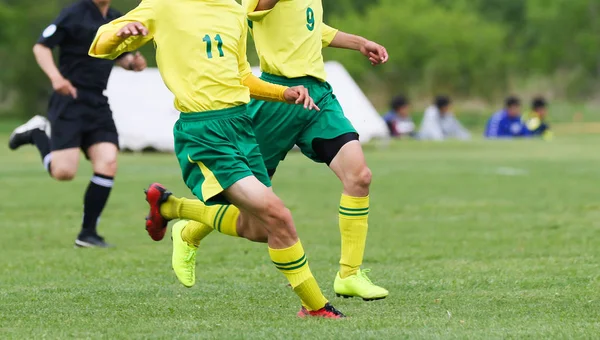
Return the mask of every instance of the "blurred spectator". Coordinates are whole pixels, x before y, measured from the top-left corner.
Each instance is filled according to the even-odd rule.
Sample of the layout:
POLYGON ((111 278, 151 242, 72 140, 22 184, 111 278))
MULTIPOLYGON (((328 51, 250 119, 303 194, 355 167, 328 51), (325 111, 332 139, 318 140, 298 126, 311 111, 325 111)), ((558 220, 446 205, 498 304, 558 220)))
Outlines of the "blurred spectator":
POLYGON ((530 131, 521 119, 521 104, 519 99, 511 96, 506 99, 505 104, 505 108, 493 115, 489 120, 486 127, 485 134, 485 138, 506 138, 529 137, 533 134, 530 131))
POLYGON ((533 99, 531 107, 532 111, 527 114, 523 119, 528 128, 534 136, 540 136, 546 139, 550 139, 552 135, 549 125, 546 120, 547 114, 547 103, 544 98, 538 97, 533 99))
POLYGON ((468 130, 464 128, 451 111, 451 101, 449 97, 443 96, 439 96, 435 99, 435 103, 426 109, 419 133, 418 135, 419 139, 428 140, 438 140, 451 139, 468 140, 471 136, 468 130))
POLYGON ((416 127, 410 115, 410 105, 408 100, 402 96, 395 97, 391 104, 392 109, 383 117, 388 127, 391 136, 399 138, 407 136, 414 137, 416 127))

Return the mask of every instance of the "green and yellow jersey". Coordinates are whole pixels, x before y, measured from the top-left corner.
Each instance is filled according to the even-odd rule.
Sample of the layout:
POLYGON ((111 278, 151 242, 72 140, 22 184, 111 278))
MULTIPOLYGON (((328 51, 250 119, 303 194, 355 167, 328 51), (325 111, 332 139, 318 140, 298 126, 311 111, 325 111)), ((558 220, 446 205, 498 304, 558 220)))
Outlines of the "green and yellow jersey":
POLYGON ((262 71, 273 75, 294 78, 309 76, 325 81, 326 75, 322 53, 322 48, 328 46, 334 38, 338 31, 323 23, 323 9, 321 0, 280 0, 272 10, 255 11, 259 0, 243 0, 242 3, 247 12, 249 23, 260 61, 260 66, 262 71))
POLYGON ((143 0, 138 7, 120 18, 100 28, 90 49, 90 56, 112 59, 127 51, 133 51, 153 39, 156 46, 156 60, 162 77, 166 85, 175 96, 175 107, 182 112, 199 112, 217 110, 238 106, 248 103, 250 99, 250 90, 242 82, 251 75, 251 69, 246 57, 247 33, 248 28, 245 10, 234 0, 206 1, 192 0, 143 0), (148 28, 149 34, 144 37, 131 37, 123 41, 115 37, 115 33, 126 24, 138 21, 148 28))

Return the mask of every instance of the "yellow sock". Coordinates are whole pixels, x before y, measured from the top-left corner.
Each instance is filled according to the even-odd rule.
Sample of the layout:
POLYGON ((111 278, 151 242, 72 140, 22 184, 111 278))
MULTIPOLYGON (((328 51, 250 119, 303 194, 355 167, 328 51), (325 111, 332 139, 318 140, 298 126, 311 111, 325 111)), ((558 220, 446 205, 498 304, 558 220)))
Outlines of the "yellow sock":
POLYGON ((198 247, 202 239, 209 235, 213 230, 212 228, 202 223, 195 221, 188 221, 188 222, 181 232, 182 239, 190 245, 194 245, 194 246, 198 247))
MULTIPOLYGON (((238 237, 237 230, 237 221, 241 211, 236 207, 232 205, 207 205, 203 202, 196 199, 178 198, 172 195, 160 207, 160 214, 164 217, 171 220, 179 218, 199 222, 223 234, 238 237)), ((211 233, 204 229, 205 234, 202 238, 211 233)), ((203 228, 198 226, 194 228, 203 228)), ((189 232, 196 232, 195 230, 189 232)))
POLYGON ((181 205, 185 198, 178 198, 172 195, 170 195, 167 200, 160 206, 160 214, 165 218, 171 220, 181 218, 180 213, 181 205))
POLYGON ((232 205, 227 205, 223 206, 220 206, 214 219, 213 228, 219 232, 230 236, 239 237, 237 230, 237 223, 240 212, 238 208, 232 205))
POLYGON ((302 246, 300 241, 288 248, 282 249, 273 249, 269 247, 269 253, 270 257, 277 269, 285 275, 296 293, 300 298, 304 306, 309 310, 318 310, 324 307, 328 301, 323 295, 318 285, 311 272, 302 246))
POLYGON ((228 235, 237 237, 237 220, 240 213, 239 209, 232 205, 215 205, 207 206, 202 201, 195 199, 177 198, 172 195, 168 197, 167 201, 160 206, 160 212, 162 216, 168 219, 186 219, 199 222, 220 232, 228 235))
POLYGON ((339 214, 339 224, 341 236, 340 276, 343 278, 356 274, 362 264, 366 242, 368 226, 369 197, 354 197, 342 195, 340 203, 339 214))

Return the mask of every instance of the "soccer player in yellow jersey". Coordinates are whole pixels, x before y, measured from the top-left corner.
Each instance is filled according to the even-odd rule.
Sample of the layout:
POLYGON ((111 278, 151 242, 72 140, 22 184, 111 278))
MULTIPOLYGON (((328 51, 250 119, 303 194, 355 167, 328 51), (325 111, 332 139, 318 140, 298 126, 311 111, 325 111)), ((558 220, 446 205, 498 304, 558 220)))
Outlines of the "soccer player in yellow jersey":
MULTIPOLYGON (((165 84, 175 95, 175 107, 182 112, 174 127, 175 149, 186 184, 199 200, 177 198, 157 183, 151 185, 145 194, 151 210, 145 225, 152 238, 158 240, 163 238, 168 220, 179 218, 191 219, 208 224, 219 218, 210 206, 216 203, 227 204, 232 203, 244 213, 244 217, 263 227, 266 232, 270 257, 275 265, 287 278, 302 302, 301 316, 316 316, 330 318, 339 318, 344 316, 327 302, 311 272, 302 246, 297 236, 290 212, 270 188, 271 184, 252 130, 252 123, 246 108, 251 96, 257 98, 298 103, 303 102, 306 109, 316 108, 304 87, 286 87, 266 83, 253 76, 246 58, 247 23, 244 9, 233 0, 208 1, 204 0, 143 0, 139 6, 124 16, 101 27, 90 49, 91 56, 111 59, 126 51, 132 51, 151 40, 155 42, 158 66, 165 84)), ((173 233, 174 240, 181 239, 181 233, 173 233)))
MULTIPOLYGON (((341 250, 340 269, 335 279, 334 288, 337 295, 347 297, 356 296, 368 300, 383 299, 389 295, 387 290, 372 283, 367 276, 367 270, 361 270, 368 228, 370 171, 366 164, 356 131, 344 114, 326 79, 322 48, 328 46, 357 50, 367 57, 373 65, 385 63, 389 57, 385 48, 364 38, 341 32, 324 24, 321 0, 243 0, 260 60, 262 79, 272 83, 289 86, 302 85, 307 87, 321 110, 315 111, 300 110, 292 105, 255 100, 251 101, 248 107, 254 121, 254 129, 269 175, 273 175, 279 163, 294 145, 298 145, 304 154, 315 162, 327 164, 342 182, 344 187, 339 208, 339 226, 341 234, 341 250)), ((259 242, 265 242, 266 235, 261 228, 243 219, 237 220, 219 218, 207 226, 193 221, 183 221, 175 226, 183 229, 182 235, 188 235, 187 241, 197 247, 201 239, 213 229, 231 235, 244 237, 259 242)), ((194 282, 194 265, 188 262, 186 272, 175 270, 181 282, 189 286, 194 282)), ((174 255, 174 267, 186 268, 183 257, 174 255)), ((235 208, 222 208, 220 215, 235 214, 235 208)))

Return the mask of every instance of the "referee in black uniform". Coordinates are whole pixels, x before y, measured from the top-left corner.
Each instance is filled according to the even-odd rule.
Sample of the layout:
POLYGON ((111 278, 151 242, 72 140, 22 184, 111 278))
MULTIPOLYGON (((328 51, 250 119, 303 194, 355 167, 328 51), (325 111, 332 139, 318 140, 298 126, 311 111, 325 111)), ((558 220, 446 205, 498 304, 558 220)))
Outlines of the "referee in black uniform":
MULTIPOLYGON (((102 25, 121 16, 118 11, 110 7, 111 0, 80 0, 64 9, 54 22, 44 30, 33 50, 38 64, 51 81, 54 91, 49 101, 48 120, 41 116, 35 116, 25 124, 15 129, 9 140, 9 147, 14 150, 25 144, 34 144, 39 150, 45 167, 52 177, 60 181, 67 181, 73 179, 77 171, 81 148, 92 164, 94 172, 84 196, 84 207, 82 229, 74 244, 79 247, 107 247, 108 245, 95 229, 110 194, 117 168, 118 134, 107 99, 103 94, 115 62, 89 57, 88 51, 98 29, 102 25), (52 49, 59 46, 59 69, 53 60, 52 49)), ((146 60, 139 54, 123 54, 117 61, 118 65, 128 70, 141 71, 146 68, 146 60)))

